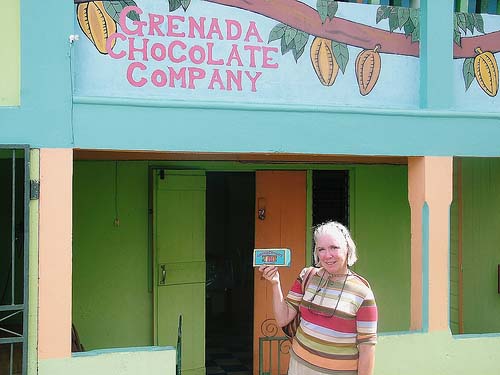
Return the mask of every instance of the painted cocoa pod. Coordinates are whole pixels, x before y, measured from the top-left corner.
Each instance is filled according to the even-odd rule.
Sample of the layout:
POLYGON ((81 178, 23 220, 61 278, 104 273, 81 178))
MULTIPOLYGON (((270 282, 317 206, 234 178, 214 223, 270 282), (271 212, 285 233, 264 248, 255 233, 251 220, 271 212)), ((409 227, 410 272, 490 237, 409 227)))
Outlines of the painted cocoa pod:
MULTIPOLYGON (((89 1, 91 2, 77 4, 77 20, 82 30, 89 39, 95 46, 100 53, 107 54, 106 45, 107 40, 110 35, 117 31, 116 23, 113 19, 107 12, 105 9, 102 1, 89 1)), ((116 41, 114 40, 111 46, 113 48, 116 41)))
POLYGON ((476 48, 475 51, 478 55, 474 59, 474 71, 476 79, 478 83, 485 93, 492 97, 496 96, 498 91, 499 81, 499 75, 498 66, 496 60, 494 56, 491 52, 483 52, 480 48, 476 48))
POLYGON ((381 69, 381 58, 378 52, 380 45, 378 45, 372 50, 364 50, 359 53, 356 59, 355 64, 356 75, 358 83, 360 93, 364 96, 370 93, 374 87, 379 77, 381 69))
POLYGON ((315 37, 311 45, 310 52, 311 61, 315 71, 321 83, 326 86, 331 86, 335 81, 339 70, 339 66, 333 53, 332 43, 331 40, 319 37, 315 37))

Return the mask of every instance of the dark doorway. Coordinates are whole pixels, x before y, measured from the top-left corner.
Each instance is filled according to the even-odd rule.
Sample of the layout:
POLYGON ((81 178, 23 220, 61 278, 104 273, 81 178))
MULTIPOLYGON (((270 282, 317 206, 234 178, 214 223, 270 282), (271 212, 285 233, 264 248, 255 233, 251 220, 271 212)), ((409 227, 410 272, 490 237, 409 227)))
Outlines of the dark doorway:
POLYGON ((206 262, 207 266, 206 287, 206 375, 235 372, 252 374, 253 304, 253 279, 252 256, 254 245, 255 174, 239 172, 209 172, 206 178, 206 262))
POLYGON ((28 149, 8 149, 0 146, 0 284, 0 374, 26 374, 27 312, 26 295, 27 275, 27 244, 28 224, 27 215, 28 208, 27 183, 26 178, 29 159, 28 149))

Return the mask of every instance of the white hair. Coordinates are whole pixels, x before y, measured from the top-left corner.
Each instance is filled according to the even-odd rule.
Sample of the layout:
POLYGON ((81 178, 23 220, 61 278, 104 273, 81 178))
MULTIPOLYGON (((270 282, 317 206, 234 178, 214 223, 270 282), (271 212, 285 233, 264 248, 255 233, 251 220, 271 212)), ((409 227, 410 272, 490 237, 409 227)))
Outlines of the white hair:
MULTIPOLYGON (((345 226, 338 222, 334 221, 330 221, 319 225, 315 227, 313 234, 314 243, 316 243, 319 237, 324 234, 328 234, 333 236, 337 236, 340 234, 340 238, 344 238, 346 243, 347 251, 347 260, 348 266, 352 266, 357 260, 356 246, 353 240, 349 231, 345 226)), ((319 265, 319 259, 315 245, 313 250, 315 265, 319 265)))

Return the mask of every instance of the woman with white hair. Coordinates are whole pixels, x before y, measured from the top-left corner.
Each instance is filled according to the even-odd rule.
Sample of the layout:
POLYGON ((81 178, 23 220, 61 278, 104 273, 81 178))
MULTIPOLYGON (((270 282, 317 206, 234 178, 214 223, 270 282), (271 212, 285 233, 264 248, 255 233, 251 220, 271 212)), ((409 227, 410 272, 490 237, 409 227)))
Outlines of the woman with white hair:
POLYGON ((377 341, 377 308, 372 290, 366 280, 349 269, 357 260, 356 247, 347 228, 338 222, 331 221, 320 225, 314 229, 314 251, 315 267, 309 267, 302 270, 285 299, 283 296, 277 267, 263 265, 259 269, 265 278, 272 284, 273 296, 273 307, 275 318, 279 326, 283 327, 292 322, 299 312, 300 323, 293 338, 288 375, 321 375, 326 374, 349 375, 372 375, 375 355, 375 345, 377 341))

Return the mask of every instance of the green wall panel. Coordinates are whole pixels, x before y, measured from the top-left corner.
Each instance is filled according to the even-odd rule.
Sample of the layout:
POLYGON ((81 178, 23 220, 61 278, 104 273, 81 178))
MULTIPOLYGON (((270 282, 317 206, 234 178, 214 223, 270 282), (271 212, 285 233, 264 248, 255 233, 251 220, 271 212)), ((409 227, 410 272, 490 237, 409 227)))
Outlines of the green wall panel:
POLYGON ((463 267, 464 329, 465 333, 477 333, 500 332, 500 296, 497 291, 498 285, 497 267, 500 262, 500 233, 499 229, 500 221, 500 159, 472 159, 468 158, 463 160, 463 267))
POLYGON ((0 22, 0 34, 2 37, 2 46, 0 50, 0 106, 17 106, 20 102, 20 9, 20 0, 2 0, 2 22, 0 22))
POLYGON ((86 349, 153 345, 152 298, 148 283, 148 186, 148 170, 147 163, 137 162, 82 162, 74 163, 73 280, 73 320, 79 332, 81 340, 86 349), (119 217, 119 225, 115 225, 115 216, 119 217), (117 165, 118 171, 115 181, 115 169, 117 165))
POLYGON ((459 303, 458 299, 459 293, 459 274, 458 251, 459 240, 458 225, 459 205, 458 198, 458 162, 455 158, 453 168, 453 200, 450 209, 450 313, 450 328, 453 334, 459 334, 459 303))
POLYGON ((374 291, 379 311, 379 332, 398 331, 404 331, 409 330, 410 312, 410 211, 408 200, 407 166, 360 166, 355 168, 351 200, 353 204, 351 208, 351 225, 358 248, 359 259, 354 269, 368 279, 374 291))

